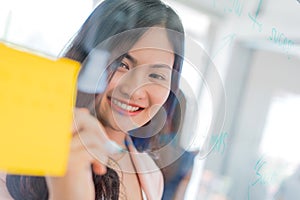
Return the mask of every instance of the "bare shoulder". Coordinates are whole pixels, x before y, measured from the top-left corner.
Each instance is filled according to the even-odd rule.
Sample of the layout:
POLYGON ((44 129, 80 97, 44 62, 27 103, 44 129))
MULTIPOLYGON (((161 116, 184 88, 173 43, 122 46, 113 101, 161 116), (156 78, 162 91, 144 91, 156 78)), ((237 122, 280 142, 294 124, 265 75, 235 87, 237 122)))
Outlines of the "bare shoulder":
POLYGON ((8 175, 4 172, 1 172, 0 170, 0 199, 3 200, 13 200, 8 191, 6 185, 6 175, 8 175))
POLYGON ((1 171, 0 172, 0 180, 1 184, 3 181, 5 184, 6 180, 6 173, 1 171))

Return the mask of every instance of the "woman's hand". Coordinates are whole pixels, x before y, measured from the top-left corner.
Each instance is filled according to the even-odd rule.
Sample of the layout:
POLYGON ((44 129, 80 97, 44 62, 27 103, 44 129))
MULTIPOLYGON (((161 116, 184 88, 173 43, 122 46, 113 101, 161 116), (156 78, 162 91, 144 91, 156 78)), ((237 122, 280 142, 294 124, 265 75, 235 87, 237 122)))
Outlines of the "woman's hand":
POLYGON ((105 164, 108 160, 108 156, 112 153, 108 148, 107 144, 111 142, 108 138, 103 127, 97 119, 91 115, 87 109, 74 109, 74 121, 72 129, 73 135, 67 171, 64 177, 46 177, 47 184, 49 192, 49 200, 77 200, 83 200, 95 199, 95 194, 94 185, 92 177, 92 169, 97 174, 101 175, 106 173, 106 168, 105 164))

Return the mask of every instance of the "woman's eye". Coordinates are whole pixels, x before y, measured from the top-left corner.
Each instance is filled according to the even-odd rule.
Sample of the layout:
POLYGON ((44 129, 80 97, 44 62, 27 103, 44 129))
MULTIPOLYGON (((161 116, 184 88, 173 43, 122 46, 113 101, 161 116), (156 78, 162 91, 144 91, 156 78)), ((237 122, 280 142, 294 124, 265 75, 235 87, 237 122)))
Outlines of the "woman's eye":
POLYGON ((119 68, 127 70, 129 70, 129 66, 126 64, 122 62, 119 64, 119 68))
POLYGON ((162 75, 152 73, 152 74, 149 75, 149 77, 154 78, 160 80, 166 80, 166 78, 162 75))

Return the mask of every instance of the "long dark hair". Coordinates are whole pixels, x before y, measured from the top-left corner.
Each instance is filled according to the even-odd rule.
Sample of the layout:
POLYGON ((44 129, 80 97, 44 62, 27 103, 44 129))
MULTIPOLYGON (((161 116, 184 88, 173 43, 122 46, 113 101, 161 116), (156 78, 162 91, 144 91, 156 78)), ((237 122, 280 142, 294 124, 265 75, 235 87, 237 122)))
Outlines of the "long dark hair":
MULTIPOLYGON (((171 117, 175 106, 174 102, 176 90, 178 89, 179 79, 178 75, 181 72, 184 41, 184 31, 180 20, 176 13, 169 7, 158 0, 105 0, 98 6, 94 10, 82 26, 76 35, 64 51, 62 56, 81 62, 83 62, 88 55, 98 44, 115 35, 128 30, 158 26, 166 28, 182 34, 179 38, 175 38, 169 35, 169 39, 173 46, 175 54, 175 59, 173 69, 177 74, 172 75, 171 92, 164 106, 168 116, 171 117)), ((39 200, 48 199, 48 190, 44 177, 25 176, 15 175, 7 175, 6 179, 6 183, 8 190, 13 198, 17 200, 23 200, 27 199, 34 200, 39 200)), ((120 182, 117 173, 109 167, 107 173, 102 176, 93 174, 96 195, 96 199, 119 199, 119 186, 120 182)), ((77 99, 77 106, 86 106, 86 102, 82 103, 81 99, 86 99, 87 95, 79 92, 77 99)))

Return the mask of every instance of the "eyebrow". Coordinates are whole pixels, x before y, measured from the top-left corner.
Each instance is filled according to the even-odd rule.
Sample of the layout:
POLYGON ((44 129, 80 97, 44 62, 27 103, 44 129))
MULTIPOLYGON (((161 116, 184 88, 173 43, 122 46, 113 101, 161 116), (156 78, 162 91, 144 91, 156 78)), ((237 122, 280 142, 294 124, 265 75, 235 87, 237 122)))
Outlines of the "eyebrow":
POLYGON ((162 64, 155 64, 150 66, 152 67, 150 68, 165 68, 171 70, 172 70, 172 67, 168 66, 170 65, 162 64))
MULTIPOLYGON (((164 64, 154 64, 150 66, 152 67, 150 68, 163 68, 170 69, 171 71, 172 67, 171 66, 164 64)), ((136 59, 132 56, 130 54, 126 53, 124 57, 128 59, 129 60, 134 64, 137 64, 137 59, 136 59)))
POLYGON ((131 61, 134 65, 135 64, 137 63, 137 60, 133 57, 127 53, 126 53, 124 57, 131 61))

